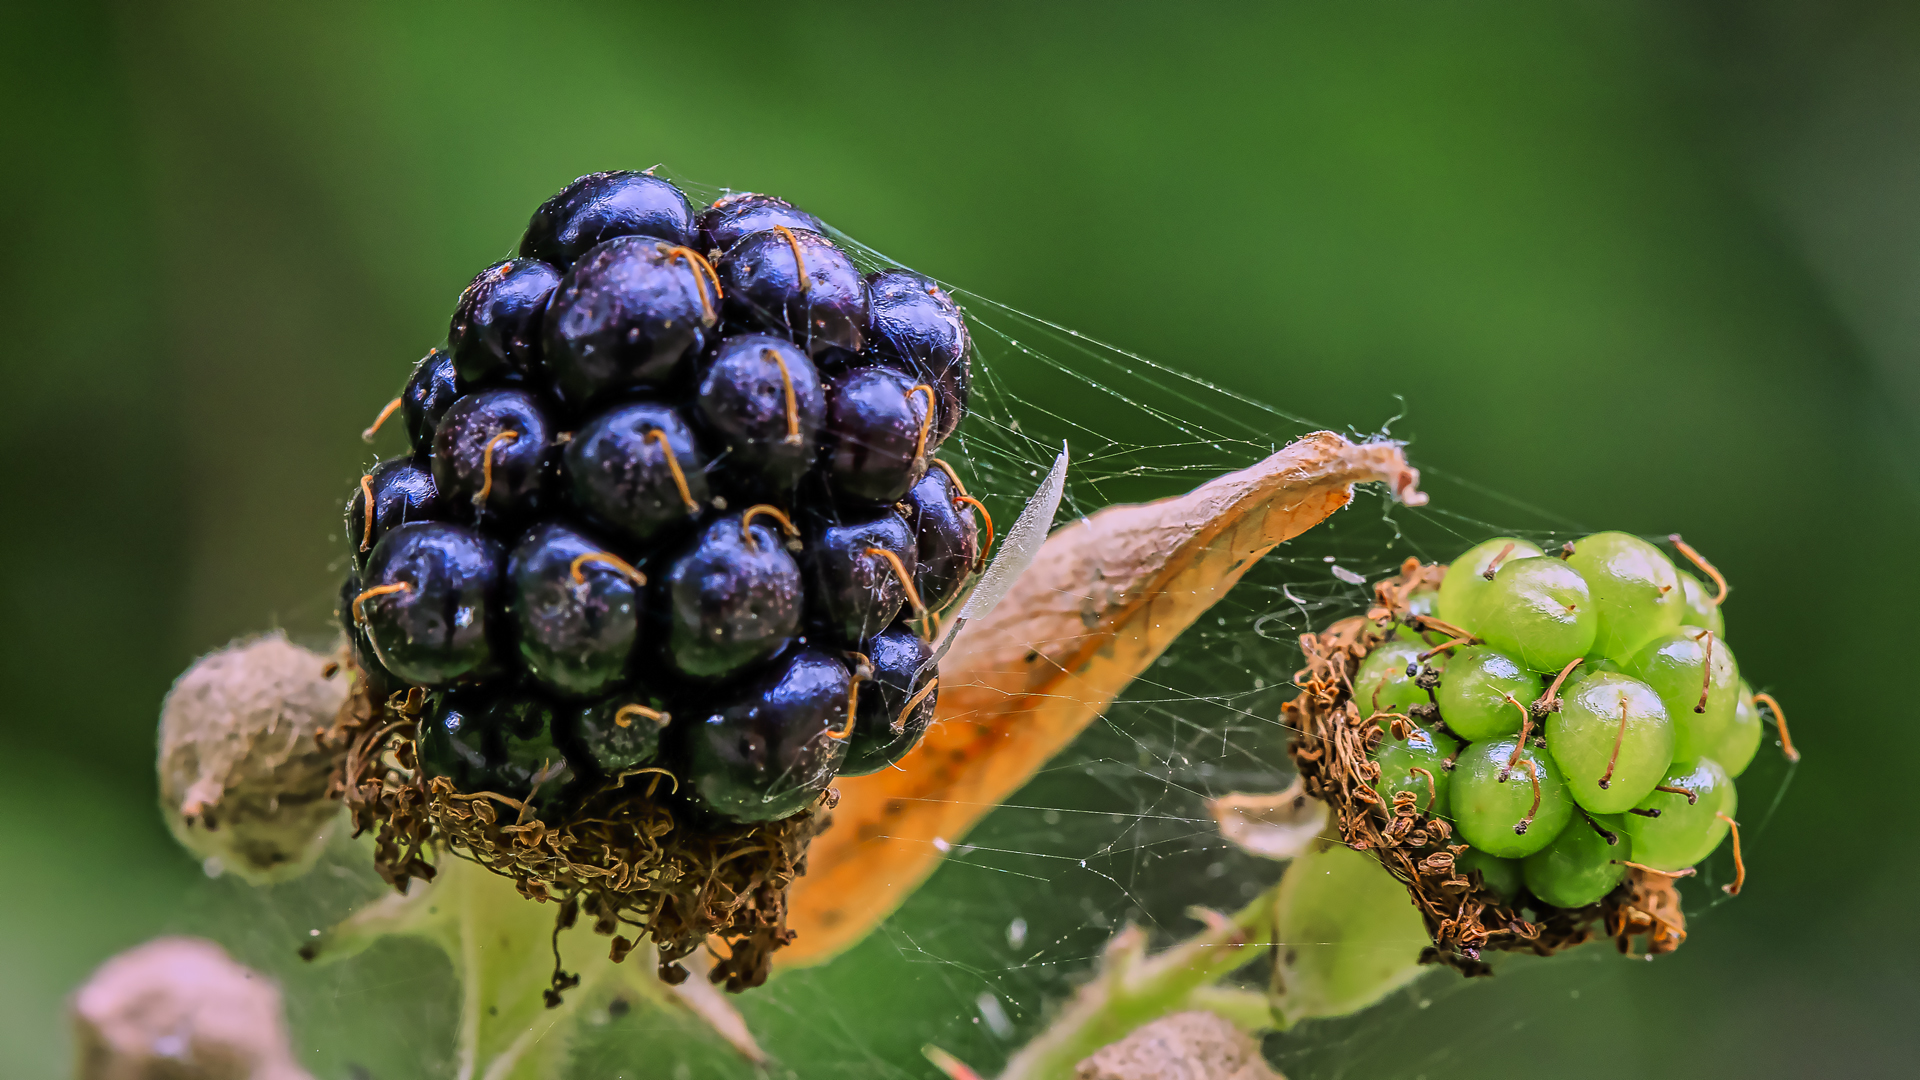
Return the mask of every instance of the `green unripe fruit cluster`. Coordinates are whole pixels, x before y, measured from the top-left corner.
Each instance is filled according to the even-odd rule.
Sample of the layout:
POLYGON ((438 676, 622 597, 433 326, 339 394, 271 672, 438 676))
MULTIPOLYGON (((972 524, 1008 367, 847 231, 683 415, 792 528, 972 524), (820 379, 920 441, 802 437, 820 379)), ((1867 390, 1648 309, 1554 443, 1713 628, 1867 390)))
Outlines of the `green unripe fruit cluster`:
POLYGON ((1752 762, 1764 737, 1764 719, 1728 645, 1718 594, 1648 541, 1622 532, 1600 532, 1549 553, 1524 539, 1500 536, 1476 545, 1448 566, 1438 590, 1419 593, 1401 628, 1366 658, 1354 676, 1354 700, 1362 715, 1379 717, 1377 792, 1388 809, 1402 791, 1411 793, 1417 810, 1453 822, 1457 870, 1503 900, 1574 909, 1598 902, 1622 883, 1631 864, 1673 873, 1710 856, 1732 830, 1738 798, 1733 780, 1752 762))

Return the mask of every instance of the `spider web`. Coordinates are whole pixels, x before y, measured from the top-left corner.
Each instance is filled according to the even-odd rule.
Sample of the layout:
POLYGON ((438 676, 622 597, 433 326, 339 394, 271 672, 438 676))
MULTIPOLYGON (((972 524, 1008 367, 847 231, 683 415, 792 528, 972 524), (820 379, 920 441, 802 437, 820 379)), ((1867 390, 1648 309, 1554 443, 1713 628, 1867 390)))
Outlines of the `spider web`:
MULTIPOLYGON (((1279 878, 1285 867, 1244 854, 1220 840, 1204 801, 1231 792, 1279 791, 1293 779, 1279 710, 1301 661, 1297 636, 1367 607, 1373 581, 1394 573, 1407 555, 1442 562, 1489 535, 1516 534, 1553 546, 1593 529, 1417 460, 1432 502, 1419 510, 1393 504, 1375 484, 1358 489, 1353 505, 1263 559, 1077 740, 950 851, 938 872, 864 941, 830 964, 786 973, 735 1001, 770 1054, 772 1075, 872 1080, 935 1077, 920 1048, 937 1044, 990 1077, 1092 970, 1111 934, 1130 923, 1147 927, 1156 948, 1196 933, 1193 905, 1233 910, 1279 878)), ((1002 525, 1011 522, 1065 441, 1073 460, 1057 523, 1112 505, 1179 494, 1215 475, 1251 465, 1308 432, 1334 428, 1354 438, 1389 437, 1406 404, 1383 396, 1381 416, 1342 429, 1254 400, 1232 388, 1230 364, 1216 381, 1140 356, 949 284, 967 315, 975 346, 971 416, 942 450, 1002 525)), ((363 850, 340 841, 313 876, 268 891, 210 882, 199 927, 286 982, 291 1022, 314 1075, 359 1080, 448 1076, 458 993, 445 959, 428 945, 394 940, 342 964, 312 969, 288 962, 294 943, 377 893, 363 850)), ((1353 1076, 1476 1077, 1468 1045, 1509 1029, 1481 1015, 1483 1000, 1568 991, 1624 962, 1600 945, 1549 961, 1502 956, 1490 984, 1436 970, 1359 1015, 1307 1022, 1267 1038, 1266 1053, 1291 1080, 1353 1076)), ((749 1077, 757 1074, 682 1015, 594 1005, 568 1075, 583 1078, 749 1077)), ((1750 862, 1792 773, 1766 746, 1741 781, 1750 862)), ((1708 933, 1732 864, 1725 845, 1684 888, 1691 931, 1708 933)), ((845 235, 835 236, 867 270, 901 265, 845 235)), ((725 192, 673 177, 691 197, 709 202, 725 192)), ((1263 984, 1264 964, 1248 968, 1248 985, 1263 984)))

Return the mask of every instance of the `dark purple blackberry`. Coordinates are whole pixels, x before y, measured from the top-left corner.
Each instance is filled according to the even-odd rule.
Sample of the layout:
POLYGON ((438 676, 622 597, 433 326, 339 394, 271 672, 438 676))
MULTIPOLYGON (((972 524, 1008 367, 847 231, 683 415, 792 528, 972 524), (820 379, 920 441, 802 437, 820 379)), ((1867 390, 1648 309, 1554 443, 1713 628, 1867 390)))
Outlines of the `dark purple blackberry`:
POLYGON ((393 675, 420 686, 444 685, 487 666, 494 656, 489 632, 497 606, 503 556, 499 543, 467 527, 441 523, 409 523, 392 530, 374 549, 362 577, 363 589, 350 604, 356 622, 364 627, 377 657, 393 675))
POLYGON ((487 708, 488 719, 500 732, 499 775, 504 786, 502 793, 525 802, 538 811, 576 800, 585 777, 562 747, 560 727, 563 714, 551 703, 530 694, 509 694, 495 697, 487 708))
POLYGON ((791 523, 772 506, 756 506, 741 514, 724 516, 707 525, 684 552, 674 559, 663 574, 669 620, 667 649, 669 662, 682 675, 708 679, 728 675, 783 650, 798 632, 804 599, 800 569, 772 521, 791 531, 791 523))
POLYGON ((847 749, 851 678, 845 663, 819 649, 797 649, 698 718, 688 733, 688 781, 707 807, 744 822, 784 818, 809 806, 830 783, 847 749))
POLYGON ((689 837, 725 818, 768 822, 813 807, 843 760, 860 772, 898 760, 924 732, 936 696, 926 640, 982 561, 974 503, 932 454, 966 415, 970 346, 960 309, 932 280, 901 269, 865 276, 814 217, 771 195, 732 195, 696 215, 675 185, 641 172, 582 176, 535 212, 516 257, 482 269, 458 300, 445 347, 429 352, 382 418, 402 414, 414 451, 380 463, 346 494, 350 566, 340 602, 350 653, 376 703, 417 721, 421 776, 527 803, 545 824, 685 819, 689 837))
POLYGON ((777 197, 754 193, 741 193, 720 198, 697 218, 698 245, 713 258, 725 252, 743 237, 780 226, 793 230, 805 230, 824 235, 827 230, 818 218, 777 197))
POLYGON ((457 400, 442 419, 434 437, 432 472, 445 514, 462 520, 505 521, 519 520, 540 509, 553 465, 553 430, 539 399, 524 389, 508 388, 474 392, 457 400))
POLYGON ((778 225, 744 237, 723 254, 716 268, 725 296, 725 309, 729 318, 789 337, 812 354, 832 346, 859 352, 865 338, 867 307, 865 282, 851 259, 828 239, 813 231, 778 225))
POLYGON ((868 275, 869 313, 866 347, 872 355, 886 361, 898 361, 937 390, 939 408, 929 452, 951 435, 965 415, 970 395, 970 339, 963 316, 951 297, 930 279, 911 271, 896 269, 868 275))
POLYGON ((577 409, 605 393, 640 387, 660 387, 672 382, 684 359, 704 348, 719 318, 719 286, 712 267, 693 249, 646 237, 622 237, 596 247, 565 275, 549 302, 544 323, 545 363, 559 395, 577 409))
POLYGON ((574 504, 633 539, 645 541, 664 528, 697 518, 706 508, 709 497, 705 456, 679 411, 665 404, 641 403, 614 408, 588 423, 565 445, 564 464, 574 504))
POLYGON ((851 647, 889 626, 911 600, 913 616, 925 613, 912 583, 917 564, 917 547, 914 533, 892 508, 867 516, 845 520, 821 516, 814 519, 806 531, 804 554, 808 578, 808 592, 817 619, 829 635, 851 647))
POLYGON ((861 684, 847 755, 840 768, 840 775, 863 775, 891 765, 917 744, 932 720, 938 691, 930 646, 906 625, 897 625, 867 640, 860 655, 866 660, 869 678, 861 684))
MULTIPOLYGON (((442 418, 460 394, 457 384, 457 377, 452 356, 435 348, 417 363, 401 394, 400 406, 411 445, 416 453, 430 453, 435 432, 442 418)), ((366 435, 371 442, 371 428, 366 435)))
POLYGON ((694 401, 699 417, 723 447, 723 467, 741 478, 748 489, 770 491, 792 488, 812 466, 818 450, 818 434, 826 417, 826 397, 816 368, 806 354, 787 339, 760 334, 744 334, 725 339, 703 366, 694 401))
POLYGON ((409 521, 429 521, 441 517, 437 491, 430 473, 421 461, 409 456, 384 460, 363 477, 345 509, 345 533, 356 567, 364 567, 373 548, 387 532, 409 521))
POLYGON ((545 689, 566 697, 587 698, 607 693, 627 676, 638 638, 645 575, 580 531, 553 520, 529 530, 509 555, 506 573, 508 610, 512 612, 519 657, 528 674, 545 689))
POLYGON ((924 606, 937 611, 955 599, 972 573, 978 569, 982 554, 974 511, 979 504, 964 492, 946 464, 935 458, 933 467, 910 491, 903 503, 916 540, 917 563, 913 580, 924 606))
POLYGON ((692 238, 693 212, 684 195, 673 184, 642 172, 616 171, 591 174, 578 178, 538 208, 529 223, 518 253, 524 258, 540 259, 565 271, 595 246, 617 237, 640 236, 666 241, 670 245, 684 245, 692 238))
POLYGON ((480 386, 506 378, 524 378, 534 372, 540 360, 542 326, 548 302, 561 278, 552 266, 536 259, 522 258, 494 264, 476 276, 460 297, 450 324, 448 341, 459 378, 467 386, 480 386))
POLYGON ((828 380, 828 413, 825 434, 828 441, 825 460, 827 479, 836 491, 855 498, 876 502, 891 502, 902 498, 925 470, 934 406, 932 388, 886 366, 855 366, 828 380))
POLYGON ((480 691, 432 693, 420 721, 417 741, 419 764, 428 777, 447 777, 462 791, 487 791, 504 787, 501 732, 487 717, 492 698, 480 691))
POLYGON ((405 687, 407 683, 388 672, 376 655, 364 627, 355 618, 354 601, 363 590, 362 580, 358 569, 351 569, 343 583, 339 596, 336 617, 346 637, 349 656, 367 683, 370 697, 375 701, 385 701, 390 694, 405 687))

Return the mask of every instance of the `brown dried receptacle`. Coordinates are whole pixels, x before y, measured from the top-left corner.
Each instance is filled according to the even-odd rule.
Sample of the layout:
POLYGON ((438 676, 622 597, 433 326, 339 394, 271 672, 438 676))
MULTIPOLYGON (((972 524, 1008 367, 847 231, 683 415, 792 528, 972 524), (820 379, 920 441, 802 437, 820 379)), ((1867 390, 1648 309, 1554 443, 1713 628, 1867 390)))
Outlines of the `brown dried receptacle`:
POLYGON ((1388 804, 1371 787, 1378 770, 1369 753, 1403 717, 1368 713, 1352 698, 1353 678, 1361 662, 1396 625, 1452 633, 1454 628, 1409 611, 1408 599, 1417 592, 1438 587, 1447 567, 1409 558, 1397 576, 1375 584, 1376 604, 1364 615, 1338 621, 1320 633, 1302 635, 1300 642, 1307 665, 1294 678, 1302 692, 1283 707, 1288 723, 1298 732, 1288 747, 1308 793, 1328 803, 1340 839, 1354 849, 1371 852, 1407 889, 1425 919, 1433 944, 1422 960, 1451 966, 1470 976, 1491 972, 1481 954, 1488 949, 1553 954, 1604 934, 1625 953, 1639 937, 1647 954, 1671 953, 1686 939, 1685 921, 1672 877, 1631 867, 1621 885, 1598 903, 1577 909, 1548 909, 1533 920, 1482 883, 1478 871, 1459 873, 1454 860, 1465 849, 1446 820, 1422 812, 1413 792, 1401 792, 1388 804))
MULTIPOLYGON (((333 790, 351 812, 357 834, 375 832, 377 871, 402 893, 410 879, 433 880, 435 858, 464 858, 512 879, 528 899, 557 902, 556 928, 568 928, 584 913, 606 937, 616 961, 649 936, 656 943, 662 979, 676 985, 689 974, 678 961, 715 938, 727 948, 708 974, 737 992, 766 981, 773 952, 793 936, 786 926, 788 888, 803 871, 806 849, 834 798, 830 791, 815 808, 775 822, 694 826, 677 820, 666 797, 678 783, 666 770, 648 769, 610 783, 562 821, 541 821, 520 801, 498 793, 458 793, 446 778, 425 779, 417 765, 414 737, 425 694, 416 689, 376 702, 359 677, 326 741, 338 754, 333 790)), ((558 953, 549 1005, 576 980, 559 968, 558 953)))

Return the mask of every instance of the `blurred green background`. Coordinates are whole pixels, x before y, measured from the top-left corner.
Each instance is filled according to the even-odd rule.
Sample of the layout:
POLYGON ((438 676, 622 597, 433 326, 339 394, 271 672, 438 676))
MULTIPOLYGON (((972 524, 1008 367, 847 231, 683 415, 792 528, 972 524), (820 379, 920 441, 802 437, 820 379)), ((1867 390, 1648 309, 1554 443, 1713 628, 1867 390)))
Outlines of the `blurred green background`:
MULTIPOLYGON (((1914 441, 1920 362, 1920 12, 1900 3, 727 5, 68 3, 1 7, 0 82, 9 164, 0 173, 5 387, 0 761, 0 1076, 64 1076, 63 998, 104 957, 163 930, 210 932, 286 979, 304 1057, 323 1080, 439 1074, 448 1030, 445 963, 409 946, 359 968, 299 973, 285 959, 307 916, 361 888, 344 870, 265 900, 207 879, 167 836, 153 807, 152 724, 169 680, 201 651, 274 624, 313 634, 331 617, 338 507, 366 452, 356 435, 429 343, 471 273, 508 250, 532 206, 579 172, 659 163, 706 183, 778 192, 907 264, 1332 426, 1371 430, 1393 415, 1437 497, 1490 520, 1538 524, 1482 488, 1590 525, 1687 534, 1739 588, 1729 612, 1743 667, 1788 702, 1807 761, 1757 851, 1749 894, 1707 913, 1685 950, 1651 965, 1592 950, 1469 986, 1437 975, 1375 1015, 1297 1029, 1269 1045, 1292 1077, 1909 1076, 1920 1049, 1916 864, 1900 777, 1920 766, 1906 709, 1883 695, 1909 664, 1894 628, 1916 601, 1914 441)), ((982 986, 1003 986, 1020 1033, 1068 986, 1125 905, 1052 912, 1077 943, 1044 972, 999 979, 940 926, 1005 925, 1019 882, 944 871, 916 904, 839 965, 789 978, 746 1006, 783 1062, 803 1076, 931 1077, 916 1048, 931 1037, 990 1068, 1007 1049, 971 1011, 982 986)), ((633 1049, 673 1025, 641 1018, 582 1075, 655 1075, 633 1049)), ((1128 426, 1090 396, 1045 403, 1111 432, 1128 426)), ((660 1053, 694 1076, 722 1064, 660 1053)), ((1081 798, 1059 782, 1036 804, 1081 798)))

